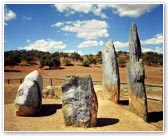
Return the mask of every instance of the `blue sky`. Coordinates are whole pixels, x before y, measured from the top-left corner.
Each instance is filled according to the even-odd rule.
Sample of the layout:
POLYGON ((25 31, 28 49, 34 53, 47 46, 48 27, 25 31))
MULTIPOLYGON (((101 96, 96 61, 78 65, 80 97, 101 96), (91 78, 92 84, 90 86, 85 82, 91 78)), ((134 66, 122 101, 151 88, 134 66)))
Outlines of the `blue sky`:
POLYGON ((24 49, 28 50, 35 49, 43 51, 56 52, 54 51, 65 52, 73 52, 75 51, 81 54, 95 54, 99 51, 102 50, 102 46, 110 39, 112 39, 115 46, 116 50, 128 51, 129 30, 133 21, 137 24, 139 36, 141 41, 142 49, 143 52, 150 51, 161 53, 163 52, 163 4, 111 4, 91 4, 86 4, 18 4, 8 4, 4 5, 4 51, 24 49))

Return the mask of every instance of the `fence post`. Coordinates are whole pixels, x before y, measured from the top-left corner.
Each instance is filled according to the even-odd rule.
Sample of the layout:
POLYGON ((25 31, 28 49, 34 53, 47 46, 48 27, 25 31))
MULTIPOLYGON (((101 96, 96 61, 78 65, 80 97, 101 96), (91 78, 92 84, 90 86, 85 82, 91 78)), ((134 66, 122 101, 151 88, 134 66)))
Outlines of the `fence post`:
POLYGON ((22 79, 20 79, 20 85, 22 83, 22 79))
POLYGON ((50 80, 50 86, 52 86, 52 77, 50 80))

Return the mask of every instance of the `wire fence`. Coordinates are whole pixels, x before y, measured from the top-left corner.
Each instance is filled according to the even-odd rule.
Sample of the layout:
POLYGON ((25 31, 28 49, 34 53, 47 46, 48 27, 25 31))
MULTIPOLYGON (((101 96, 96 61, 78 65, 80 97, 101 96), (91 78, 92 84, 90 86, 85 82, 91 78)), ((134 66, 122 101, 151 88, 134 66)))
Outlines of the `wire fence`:
MULTIPOLYGON (((64 81, 64 79, 62 78, 58 78, 48 77, 44 77, 43 80, 44 85, 51 85, 49 86, 57 85, 61 85, 64 81)), ((4 83, 10 84, 14 83, 21 84, 23 82, 24 78, 5 78, 4 81, 4 83)), ((163 85, 156 84, 146 83, 145 85, 148 87, 156 87, 163 88, 163 85)), ((94 85, 99 84, 101 85, 102 83, 102 81, 94 81, 93 79, 93 83, 94 85)), ((127 85, 127 83, 126 82, 122 82, 119 84, 127 85)))

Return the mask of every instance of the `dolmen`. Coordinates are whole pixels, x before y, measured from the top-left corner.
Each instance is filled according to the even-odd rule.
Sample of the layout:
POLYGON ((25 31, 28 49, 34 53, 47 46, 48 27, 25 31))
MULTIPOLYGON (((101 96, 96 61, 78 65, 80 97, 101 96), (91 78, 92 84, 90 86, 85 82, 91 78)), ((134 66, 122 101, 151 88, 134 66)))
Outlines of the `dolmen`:
POLYGON ((102 56, 103 72, 103 88, 104 98, 108 100, 110 100, 116 103, 119 103, 120 89, 120 85, 119 70, 117 61, 117 57, 114 45, 112 40, 110 39, 103 47, 102 52, 102 56))
POLYGON ((93 85, 92 79, 90 75, 87 75, 83 77, 73 76, 67 76, 66 75, 64 84, 62 86, 62 110, 64 118, 64 121, 66 126, 85 127, 92 127, 96 126, 97 118, 98 106, 98 102, 97 98, 93 85))
POLYGON ((137 27, 135 23, 133 23, 130 30, 129 48, 130 56, 129 62, 127 68, 128 89, 129 95, 129 106, 131 111, 138 115, 146 121, 147 121, 147 102, 146 91, 144 82, 145 74, 144 67, 142 59, 141 43, 140 42, 137 30, 137 27))
POLYGON ((36 70, 32 72, 25 76, 23 83, 19 86, 18 90, 16 95, 15 104, 16 115, 19 116, 32 116, 40 112, 40 110, 42 103, 42 90, 43 82, 41 74, 36 70))

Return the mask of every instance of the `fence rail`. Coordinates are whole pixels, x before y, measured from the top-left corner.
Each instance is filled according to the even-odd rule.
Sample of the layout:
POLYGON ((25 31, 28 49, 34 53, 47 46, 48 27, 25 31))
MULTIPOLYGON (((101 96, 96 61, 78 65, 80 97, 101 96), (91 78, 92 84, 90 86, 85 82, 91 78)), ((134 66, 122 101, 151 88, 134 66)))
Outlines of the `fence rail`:
MULTIPOLYGON (((55 78, 47 77, 42 78, 45 80, 49 80, 51 87, 53 84, 53 80, 57 80, 64 81, 64 79, 62 78, 55 78)), ((23 82, 24 78, 6 78, 3 80, 6 80, 9 85, 10 83, 10 81, 13 80, 19 80, 20 85, 21 84, 23 82)), ((145 85, 149 87, 158 87, 163 88, 163 85, 156 84, 146 83, 145 85)), ((94 85, 96 83, 101 83, 102 85, 102 81, 93 81, 94 85)), ((119 83, 121 84, 125 84, 125 85, 128 83, 124 82, 119 83)))

